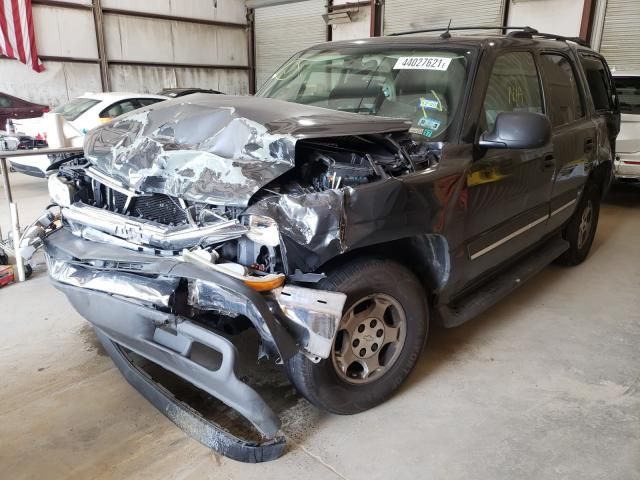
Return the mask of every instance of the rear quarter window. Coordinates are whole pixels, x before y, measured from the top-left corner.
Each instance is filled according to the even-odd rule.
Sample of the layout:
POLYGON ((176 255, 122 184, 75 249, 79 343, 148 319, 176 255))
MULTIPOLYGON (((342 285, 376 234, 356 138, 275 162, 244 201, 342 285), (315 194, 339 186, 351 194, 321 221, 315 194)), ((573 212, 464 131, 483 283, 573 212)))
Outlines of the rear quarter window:
POLYGON ((607 111, 613 109, 613 88, 611 84, 608 72, 602 60, 592 55, 581 55, 580 59, 587 78, 587 82, 596 111, 607 111))

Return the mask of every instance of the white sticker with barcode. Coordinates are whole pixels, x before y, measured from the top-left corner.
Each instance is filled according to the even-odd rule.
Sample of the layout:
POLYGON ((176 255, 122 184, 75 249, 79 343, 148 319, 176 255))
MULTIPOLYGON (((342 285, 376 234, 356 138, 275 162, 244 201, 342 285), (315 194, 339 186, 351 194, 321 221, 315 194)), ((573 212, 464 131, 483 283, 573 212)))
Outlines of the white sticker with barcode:
POLYGON ((414 69, 435 70, 439 70, 443 71, 447 70, 451 61, 451 58, 442 57, 424 56, 419 57, 415 56, 410 57, 399 57, 393 68, 396 70, 403 69, 414 69))

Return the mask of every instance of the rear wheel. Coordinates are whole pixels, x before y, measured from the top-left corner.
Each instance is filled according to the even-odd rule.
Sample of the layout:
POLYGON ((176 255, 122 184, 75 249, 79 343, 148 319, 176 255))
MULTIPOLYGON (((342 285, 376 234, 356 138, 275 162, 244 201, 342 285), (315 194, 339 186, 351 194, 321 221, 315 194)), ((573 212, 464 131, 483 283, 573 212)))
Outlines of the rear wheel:
POLYGON ((559 258, 560 263, 571 266, 581 264, 587 257, 594 239, 597 227, 599 217, 600 201, 600 190, 596 184, 588 184, 577 208, 572 218, 566 227, 563 235, 570 245, 569 249, 559 258))
POLYGON ((291 380, 302 395, 313 404, 330 412, 341 414, 353 414, 372 408, 387 399, 401 384, 416 364, 426 338, 428 327, 427 305, 424 290, 416 277, 405 267, 392 260, 368 258, 355 260, 337 269, 317 286, 322 289, 347 293, 347 299, 337 335, 329 358, 316 364, 300 353, 287 363, 287 371, 291 380))

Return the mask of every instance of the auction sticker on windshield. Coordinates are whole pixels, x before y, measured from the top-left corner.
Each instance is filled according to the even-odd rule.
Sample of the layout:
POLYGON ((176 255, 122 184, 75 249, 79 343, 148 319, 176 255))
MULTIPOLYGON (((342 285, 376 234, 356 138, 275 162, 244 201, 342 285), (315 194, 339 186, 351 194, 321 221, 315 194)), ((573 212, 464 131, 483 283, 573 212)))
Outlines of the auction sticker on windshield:
POLYGON ((410 57, 399 57, 393 68, 396 70, 401 69, 415 69, 436 70, 440 70, 444 71, 447 70, 452 58, 428 56, 414 56, 410 57))

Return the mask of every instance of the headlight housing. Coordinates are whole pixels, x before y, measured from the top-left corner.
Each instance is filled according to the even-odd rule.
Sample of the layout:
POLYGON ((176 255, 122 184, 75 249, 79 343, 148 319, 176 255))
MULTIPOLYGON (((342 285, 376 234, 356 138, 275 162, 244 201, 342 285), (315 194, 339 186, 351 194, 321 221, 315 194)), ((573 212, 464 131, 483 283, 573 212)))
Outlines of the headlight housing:
POLYGON ((69 207, 73 202, 73 197, 75 193, 75 186, 65 179, 56 175, 51 175, 48 180, 48 188, 49 194, 53 202, 63 207, 69 207))
POLYGON ((246 237, 255 243, 271 247, 279 246, 280 240, 278 225, 274 220, 268 217, 257 215, 248 215, 245 222, 248 229, 246 237))

